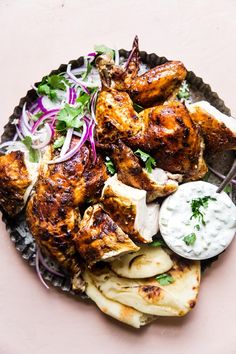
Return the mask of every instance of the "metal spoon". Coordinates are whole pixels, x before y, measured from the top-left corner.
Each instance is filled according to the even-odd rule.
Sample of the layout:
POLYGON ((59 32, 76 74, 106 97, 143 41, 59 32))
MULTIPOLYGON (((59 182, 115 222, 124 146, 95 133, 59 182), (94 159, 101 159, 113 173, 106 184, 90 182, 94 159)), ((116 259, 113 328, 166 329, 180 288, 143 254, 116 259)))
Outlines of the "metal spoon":
POLYGON ((236 175, 236 159, 235 159, 233 164, 230 170, 223 181, 218 188, 216 192, 218 193, 222 192, 222 191, 230 182, 236 175))

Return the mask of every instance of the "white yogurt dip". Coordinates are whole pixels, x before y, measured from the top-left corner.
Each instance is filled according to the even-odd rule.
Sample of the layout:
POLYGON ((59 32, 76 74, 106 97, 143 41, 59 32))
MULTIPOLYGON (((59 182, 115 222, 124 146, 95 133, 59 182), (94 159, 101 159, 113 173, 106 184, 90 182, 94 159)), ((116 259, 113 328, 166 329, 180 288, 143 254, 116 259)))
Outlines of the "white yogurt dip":
POLYGON ((175 193, 165 199, 161 207, 159 220, 160 230, 163 238, 169 247, 176 253, 186 258, 198 260, 210 258, 222 252, 230 243, 233 239, 236 232, 236 207, 228 195, 224 192, 216 193, 217 186, 203 181, 196 181, 182 184, 175 193))

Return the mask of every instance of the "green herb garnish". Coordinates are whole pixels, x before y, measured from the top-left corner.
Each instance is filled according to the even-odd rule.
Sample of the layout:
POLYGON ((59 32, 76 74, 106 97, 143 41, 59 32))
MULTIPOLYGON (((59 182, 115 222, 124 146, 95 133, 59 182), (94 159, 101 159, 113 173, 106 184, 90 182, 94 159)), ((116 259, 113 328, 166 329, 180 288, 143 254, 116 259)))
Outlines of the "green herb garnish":
POLYGON ((57 89, 58 90, 66 91, 66 84, 68 84, 68 81, 63 77, 59 75, 52 75, 50 76, 44 77, 41 83, 38 85, 37 90, 38 94, 48 96, 50 100, 55 101, 58 99, 57 93, 57 89))
POLYGON ((156 166, 156 162, 155 159, 148 154, 139 149, 135 151, 135 154, 140 157, 143 162, 145 162, 145 167, 148 173, 151 173, 153 168, 154 167, 156 166))
POLYGON ((157 240, 152 242, 148 245, 150 246, 153 247, 165 246, 165 244, 163 240, 157 240))
POLYGON ((194 226, 195 229, 199 231, 200 229, 200 225, 198 224, 194 226))
POLYGON ((141 106, 135 103, 133 104, 134 110, 138 113, 139 113, 145 109, 141 106))
POLYGON ((193 199, 191 202, 192 215, 190 219, 191 221, 194 217, 196 219, 204 225, 206 225, 204 218, 204 211, 202 210, 203 208, 205 209, 208 207, 209 201, 216 201, 216 198, 212 198, 211 196, 205 196, 202 198, 193 199))
POLYGON ((95 44, 94 49, 97 53, 97 54, 101 55, 99 54, 109 54, 107 55, 111 56, 112 59, 114 59, 115 54, 114 50, 104 45, 96 45, 95 44))
POLYGON ((106 161, 105 164, 108 171, 111 175, 114 175, 116 172, 115 167, 113 163, 109 157, 106 157, 106 161))
POLYGON ((79 97, 76 100, 76 101, 79 105, 81 108, 83 105, 83 109, 84 111, 86 107, 87 108, 90 101, 90 95, 89 95, 86 93, 81 93, 79 97))
POLYGON ((22 141, 27 148, 28 148, 29 152, 29 161, 35 163, 37 163, 39 160, 39 151, 35 149, 32 148, 32 140, 30 136, 26 136, 22 141))
POLYGON ((196 234, 194 233, 192 233, 188 235, 183 238, 183 239, 186 244, 187 245, 189 246, 194 244, 196 240, 196 234))
POLYGON ((75 107, 71 106, 67 103, 64 108, 60 110, 59 114, 58 112, 57 118, 56 129, 59 131, 63 131, 67 129, 68 128, 74 128, 79 129, 83 124, 84 123, 80 120, 83 116, 83 107, 75 107))
POLYGON ((88 61, 87 66, 85 73, 82 75, 82 79, 85 80, 87 78, 93 67, 91 63, 89 62, 88 61))
POLYGON ((65 141, 65 136, 62 136, 58 137, 55 141, 53 145, 54 149, 58 149, 58 148, 62 147, 65 141))
POLYGON ((224 192, 228 194, 229 196, 232 192, 232 185, 228 184, 230 185, 228 185, 224 188, 224 192))
POLYGON ((190 93, 188 85, 186 81, 183 81, 182 85, 181 86, 177 95, 178 98, 181 99, 189 99, 190 95, 190 93))
POLYGON ((164 286, 167 285, 168 285, 174 282, 175 281, 173 277, 171 275, 164 273, 165 274, 161 274, 155 277, 157 278, 155 278, 159 283, 159 284, 164 286))

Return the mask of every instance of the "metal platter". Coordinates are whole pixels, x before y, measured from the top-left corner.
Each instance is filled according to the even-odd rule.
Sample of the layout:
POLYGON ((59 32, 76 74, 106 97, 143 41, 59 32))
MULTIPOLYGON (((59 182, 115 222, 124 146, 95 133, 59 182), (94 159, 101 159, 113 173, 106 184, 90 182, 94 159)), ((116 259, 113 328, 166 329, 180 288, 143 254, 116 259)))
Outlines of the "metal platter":
MULTIPOLYGON (((35 267, 35 253, 36 247, 35 242, 30 233, 26 224, 25 219, 24 211, 12 220, 3 210, 2 212, 3 220, 6 225, 7 230, 13 243, 23 259, 31 266, 35 267)), ((192 71, 188 71, 186 80, 189 84, 192 101, 206 100, 223 113, 230 115, 230 110, 219 97, 216 93, 212 91, 210 86, 204 83, 202 79, 196 76, 192 71)), ((4 128, 4 132, 1 138, 2 142, 12 139, 15 133, 15 129, 13 124, 11 124, 13 120, 18 118, 21 114, 22 108, 25 102, 30 103, 34 102, 38 98, 34 89, 28 91, 25 97, 21 98, 19 105, 15 107, 14 111, 4 128)), ((234 160, 235 156, 232 151, 229 151, 210 157, 205 156, 208 163, 223 174, 227 174, 234 160)), ((42 266, 40 269, 44 278, 48 283, 48 284, 58 288, 65 292, 69 292, 74 295, 75 295, 71 289, 70 279, 68 276, 62 277, 53 275, 42 266)), ((160 57, 154 53, 148 54, 142 50, 141 55, 142 63, 151 68, 169 61, 164 57, 160 57)), ((217 185, 219 185, 221 180, 210 172, 208 176, 208 181, 217 185)), ((83 65, 83 57, 78 58, 78 59, 70 61, 73 69, 83 65)), ((61 72, 66 72, 67 64, 62 64, 57 70, 53 70, 49 75, 62 73, 61 72)), ((202 271, 218 258, 219 257, 215 257, 202 262, 202 271)), ((45 262, 56 270, 58 270, 57 265, 52 262, 48 257, 45 257, 45 262)), ((120 56, 126 59, 130 52, 123 49, 119 50, 120 56)), ((232 194, 233 201, 236 202, 236 188, 234 187, 232 194)))

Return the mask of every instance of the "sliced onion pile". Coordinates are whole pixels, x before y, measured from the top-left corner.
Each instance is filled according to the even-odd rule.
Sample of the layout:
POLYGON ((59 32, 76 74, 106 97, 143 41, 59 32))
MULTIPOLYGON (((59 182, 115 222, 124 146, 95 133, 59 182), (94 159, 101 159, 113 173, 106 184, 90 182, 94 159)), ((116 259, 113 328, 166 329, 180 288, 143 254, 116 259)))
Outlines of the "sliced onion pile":
MULTIPOLYGON (((90 141, 94 163, 96 160, 96 152, 94 135, 95 127, 95 110, 98 93, 101 85, 100 79, 97 70, 93 68, 93 74, 89 74, 84 80, 81 78, 86 76, 87 69, 96 56, 97 52, 93 52, 84 57, 85 66, 71 70, 71 64, 67 65, 67 70, 64 76, 67 79, 66 90, 56 92, 59 98, 56 102, 52 102, 47 96, 40 95, 34 103, 27 107, 25 102, 23 106, 20 118, 14 122, 16 129, 16 133, 13 139, 0 145, 0 149, 7 149, 8 152, 15 150, 20 150, 26 152, 27 148, 22 141, 27 137, 31 138, 33 149, 41 150, 51 143, 55 136, 57 117, 60 111, 68 104, 73 107, 77 107, 76 99, 84 92, 90 96, 90 101, 88 109, 84 112, 84 116, 78 117, 83 124, 81 129, 68 128, 66 132, 65 140, 60 152, 60 156, 48 162, 50 164, 63 162, 72 158, 79 150, 86 141, 90 141), (79 137, 78 142, 71 149, 71 143, 73 136, 79 137), (37 119, 35 115, 39 115, 39 118, 37 119)), ((120 60, 116 50, 116 63, 120 60)), ((37 90, 35 86, 32 87, 37 90)))

